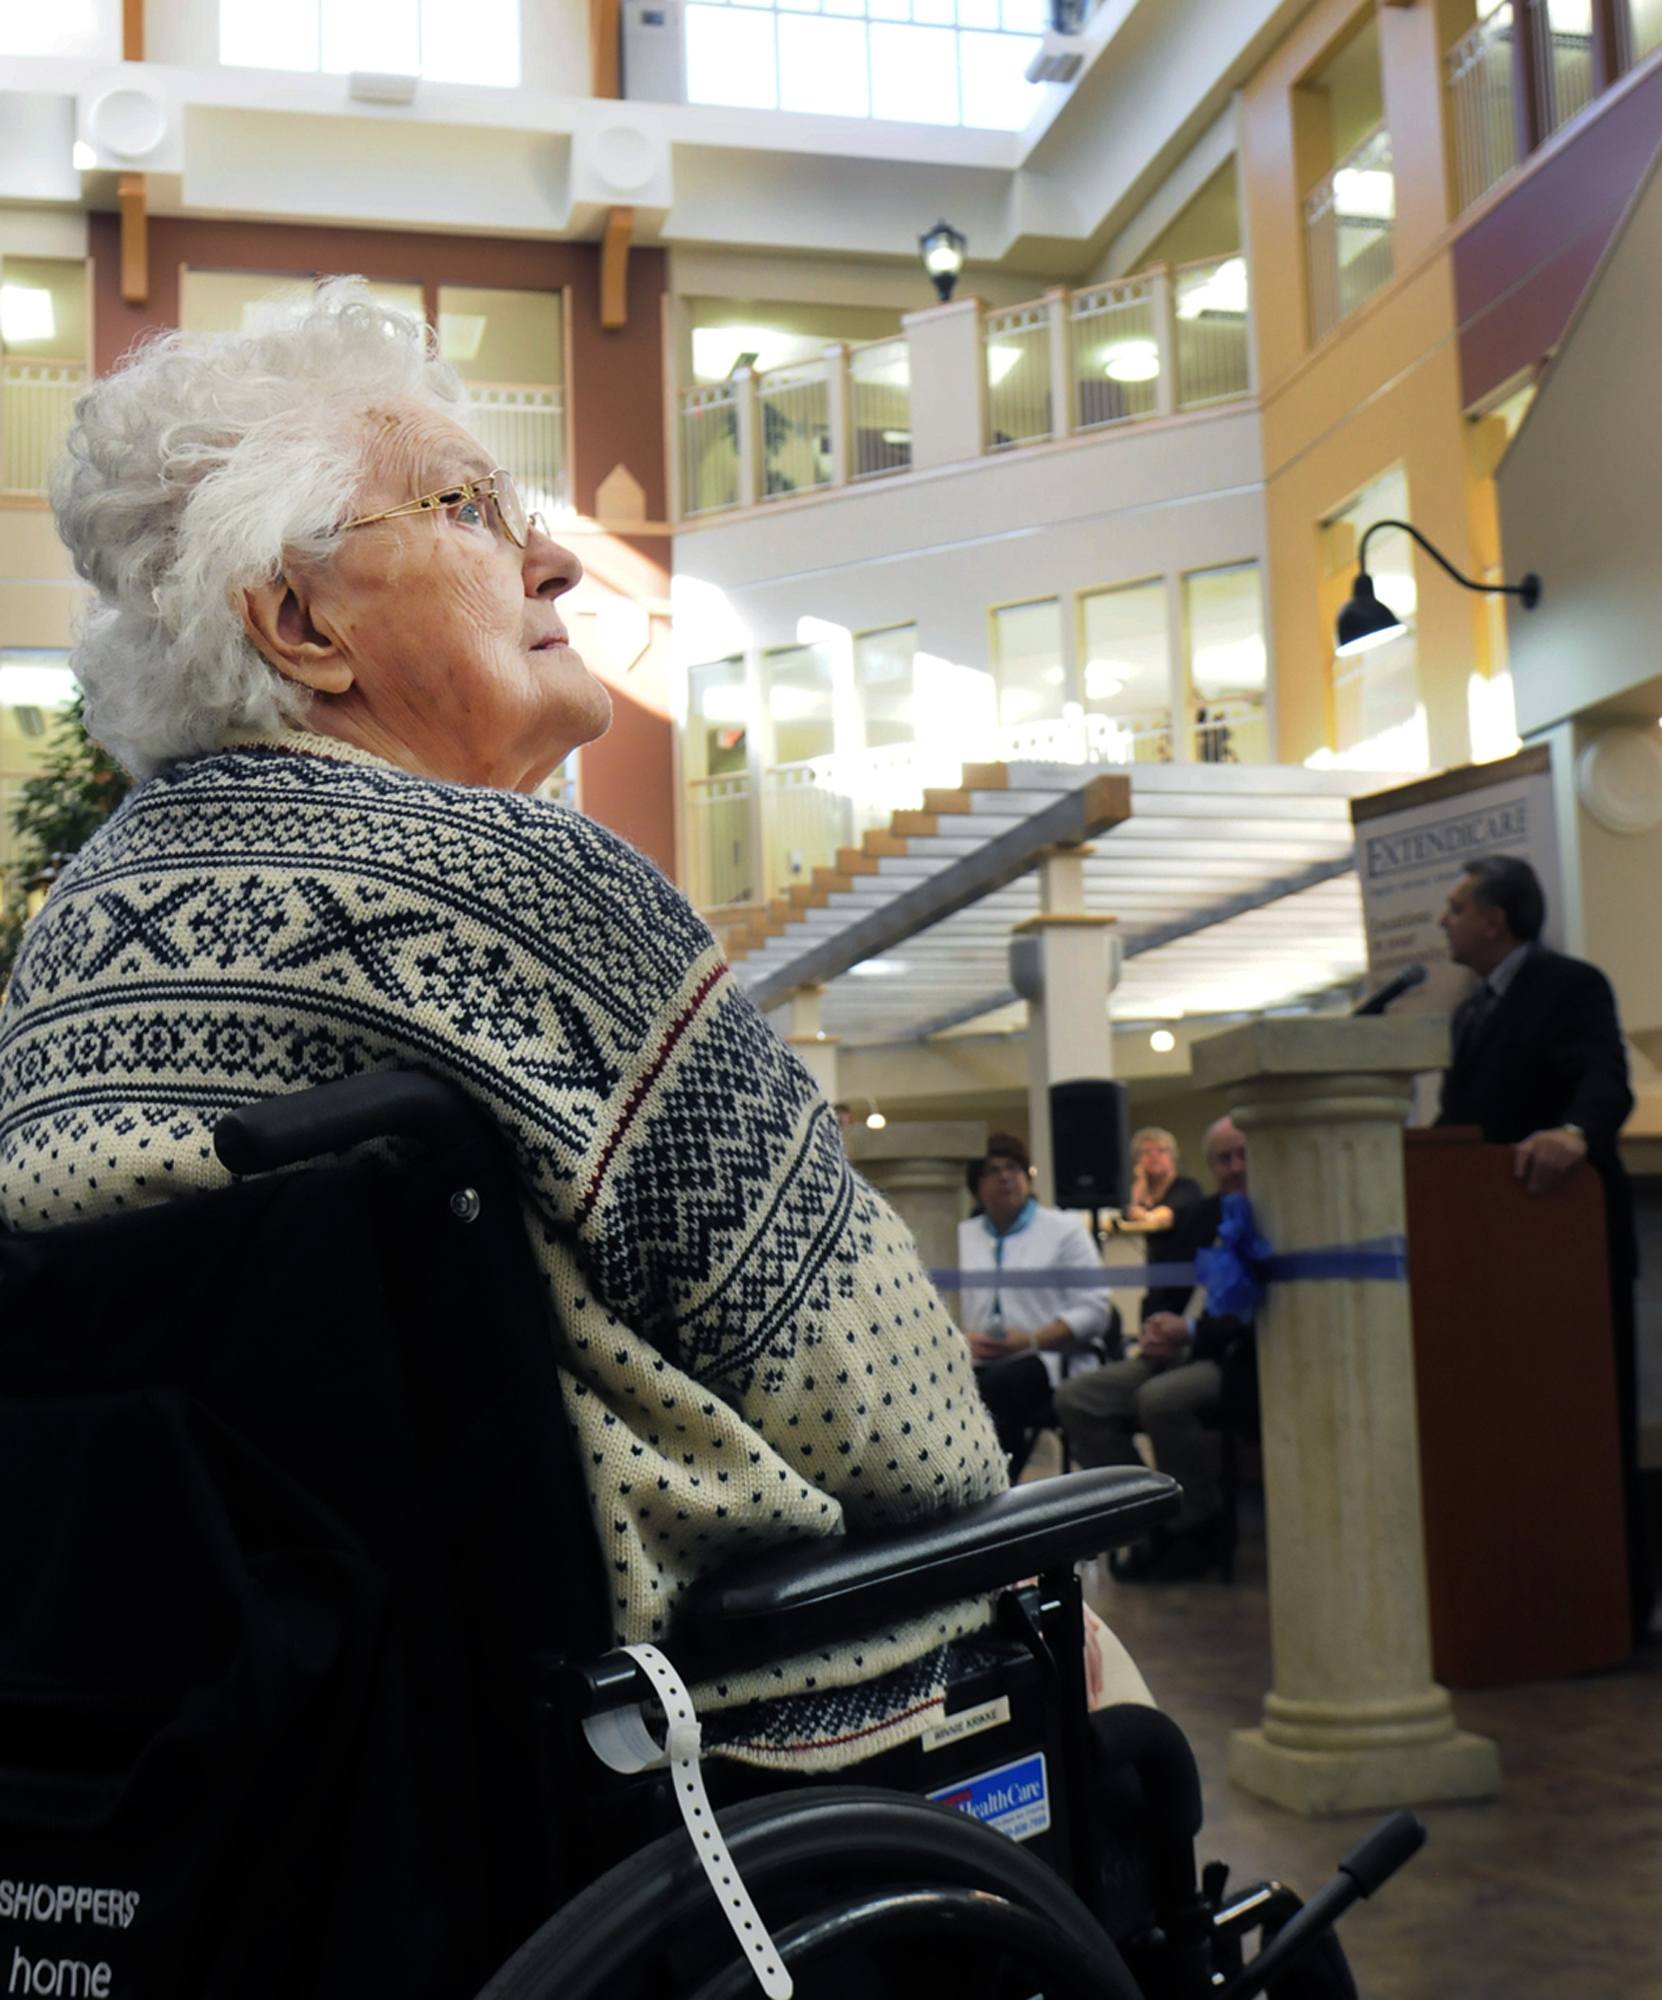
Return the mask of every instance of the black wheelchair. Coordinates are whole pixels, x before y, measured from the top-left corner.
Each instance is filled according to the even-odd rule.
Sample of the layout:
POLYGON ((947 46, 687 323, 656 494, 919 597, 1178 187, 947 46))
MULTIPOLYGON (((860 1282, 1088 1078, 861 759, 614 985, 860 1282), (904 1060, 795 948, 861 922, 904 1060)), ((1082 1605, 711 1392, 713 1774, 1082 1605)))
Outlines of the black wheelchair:
MULTIPOLYGON (((648 1693, 635 1657, 609 1648, 600 1553, 560 1404, 544 1304, 510 1160, 468 1100, 429 1077, 398 1073, 361 1077, 225 1116, 214 1141, 234 1184, 0 1244, 0 1990, 121 2000, 467 2000, 735 2000, 758 1989, 661 1769, 620 1776, 591 1755, 584 1726, 648 1693)), ((1231 1888, 1221 1863, 1195 1868, 1201 1790, 1186 1742, 1165 1716, 1132 1706, 1086 1715, 1078 1560, 1140 1536, 1176 1504, 1169 1479, 1119 1470, 1046 1481, 916 1529, 775 1552, 708 1578, 684 1602, 668 1652, 691 1683, 970 1594, 998 1593, 996 1624, 961 1656, 940 1730, 860 1764, 857 1784, 810 1782, 713 1758, 703 1766, 725 1848, 799 1997, 958 1992, 994 2000, 1333 1999, 1355 1992, 1331 1924, 1411 1855, 1424 1833, 1408 1814, 1385 1821, 1308 1905, 1274 1882, 1231 1888), (975 1816, 1016 1791, 1038 1801, 1012 1839, 975 1816)))

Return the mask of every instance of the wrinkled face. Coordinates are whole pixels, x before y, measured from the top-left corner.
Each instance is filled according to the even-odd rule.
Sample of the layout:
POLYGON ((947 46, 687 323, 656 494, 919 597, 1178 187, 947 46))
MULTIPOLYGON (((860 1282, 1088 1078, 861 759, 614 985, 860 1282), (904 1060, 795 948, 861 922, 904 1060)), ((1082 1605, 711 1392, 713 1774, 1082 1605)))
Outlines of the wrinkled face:
POLYGON ((978 1195, 983 1208, 996 1227, 1003 1228, 1015 1219, 1027 1202, 1031 1189, 1029 1171, 1017 1161, 1006 1156, 990 1155, 985 1163, 977 1184, 978 1195))
POLYGON ((1208 1134, 1206 1156, 1209 1169, 1220 1194, 1244 1193, 1247 1185, 1247 1158, 1245 1137, 1230 1119, 1217 1122, 1208 1134))
POLYGON ((1471 876, 1462 876, 1451 889, 1439 921, 1448 941, 1451 960, 1484 976, 1505 958, 1513 944, 1503 911, 1479 902, 1476 883, 1471 876))
MULTIPOLYGON (((351 688, 318 697, 338 718, 367 724, 373 748, 386 738, 407 750, 407 760, 433 775, 530 791, 579 745, 603 733, 610 720, 610 697, 570 645, 557 602, 583 575, 578 558, 535 528, 522 550, 496 525, 490 507, 467 503, 354 528, 323 572, 309 580, 311 622, 331 640, 352 672, 351 688)), ((356 514, 374 513, 494 469, 490 456, 453 419, 409 402, 367 414, 366 480, 353 500, 356 514)))

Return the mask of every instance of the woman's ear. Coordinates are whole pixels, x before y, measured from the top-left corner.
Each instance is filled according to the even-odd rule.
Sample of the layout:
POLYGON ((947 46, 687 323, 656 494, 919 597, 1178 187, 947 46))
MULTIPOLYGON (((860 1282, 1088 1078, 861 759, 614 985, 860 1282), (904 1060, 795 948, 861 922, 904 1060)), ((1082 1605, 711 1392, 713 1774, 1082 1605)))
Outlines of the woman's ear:
POLYGON ((286 678, 320 693, 341 694, 352 688, 354 678, 352 667, 335 640, 314 622, 306 586, 297 578, 281 575, 269 582, 247 588, 242 594, 241 611, 246 633, 263 658, 286 678))

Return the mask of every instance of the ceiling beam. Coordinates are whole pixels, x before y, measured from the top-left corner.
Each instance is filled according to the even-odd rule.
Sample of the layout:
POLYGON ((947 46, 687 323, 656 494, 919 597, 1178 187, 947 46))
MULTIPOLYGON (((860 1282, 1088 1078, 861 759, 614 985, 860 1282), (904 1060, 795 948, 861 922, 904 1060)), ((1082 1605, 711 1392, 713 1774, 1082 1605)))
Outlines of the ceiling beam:
POLYGON ((602 329, 621 330, 627 326, 627 294, 628 260, 634 224, 634 210, 630 207, 613 207, 608 214, 601 243, 600 314, 602 329))

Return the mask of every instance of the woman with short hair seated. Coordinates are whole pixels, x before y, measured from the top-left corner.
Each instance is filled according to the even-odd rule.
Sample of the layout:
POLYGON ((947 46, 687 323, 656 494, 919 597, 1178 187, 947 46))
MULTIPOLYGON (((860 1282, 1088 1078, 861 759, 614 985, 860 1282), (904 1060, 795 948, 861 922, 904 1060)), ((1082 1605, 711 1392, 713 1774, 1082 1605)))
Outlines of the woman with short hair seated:
MULTIPOLYGON (((226 1109, 360 1072, 420 1067, 461 1085, 501 1128, 519 1165, 531 1240, 547 1280, 562 1388, 606 1561, 620 1643, 661 1637, 687 1584, 737 1553, 954 1510, 1003 1488, 1004 1464, 973 1387, 966 1344, 944 1315, 902 1224, 847 1165, 832 1108, 733 981, 710 931, 658 871, 615 835, 536 793, 563 758, 607 728, 610 698, 571 647, 559 606, 582 573, 466 427, 460 386, 421 326, 344 280, 276 331, 160 338, 82 396, 52 496, 58 525, 97 601, 73 659, 90 732, 144 782, 67 867, 28 933, 0 1023, 0 1225, 24 1231, 223 1183, 211 1131, 226 1109)), ((906 1739, 939 1714, 947 1643, 986 1621, 980 1600, 703 1691, 713 1745, 755 1761, 827 1769, 906 1739)))

